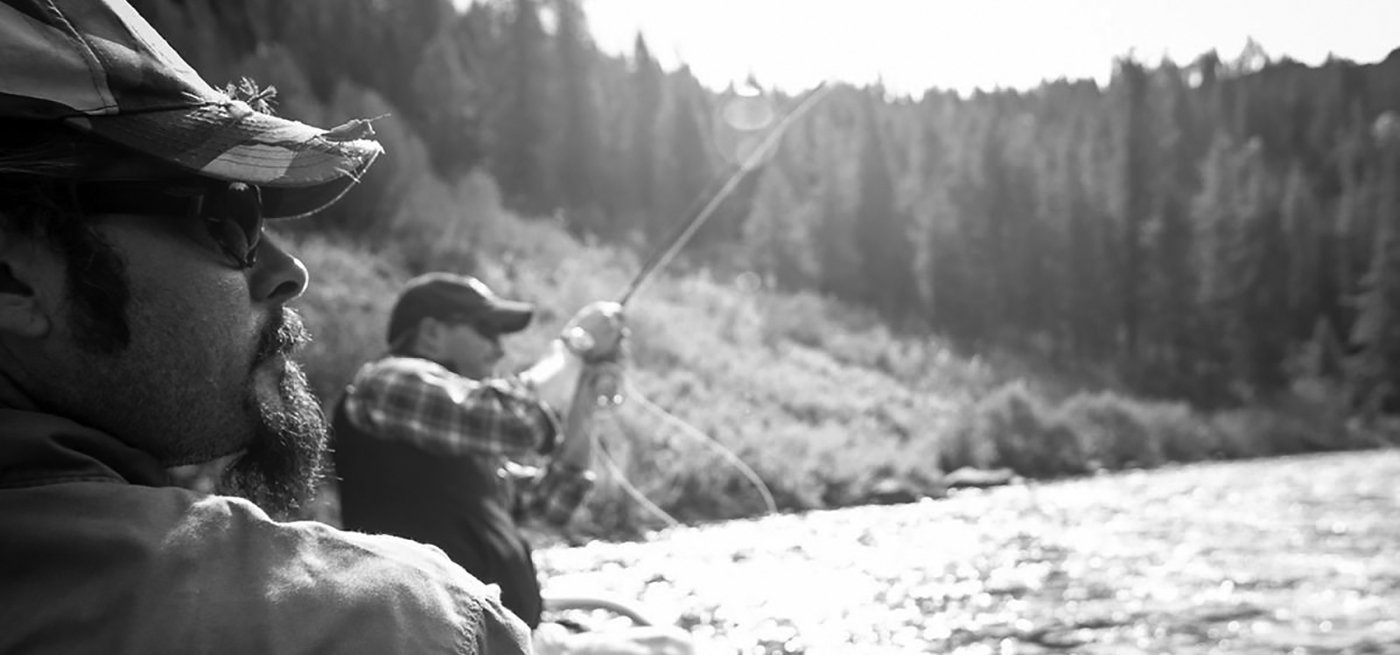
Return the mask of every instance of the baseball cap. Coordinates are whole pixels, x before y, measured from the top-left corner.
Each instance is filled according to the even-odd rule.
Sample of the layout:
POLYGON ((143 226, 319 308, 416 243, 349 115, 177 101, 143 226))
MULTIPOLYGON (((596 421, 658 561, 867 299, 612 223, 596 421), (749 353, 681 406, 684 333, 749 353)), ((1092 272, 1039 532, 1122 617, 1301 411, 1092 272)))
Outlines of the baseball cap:
POLYGON ((336 200, 349 189, 382 151, 366 121, 356 121, 328 130, 263 113, 206 83, 125 0, 0 0, 0 121, 54 121, 165 165, 166 169, 224 181, 254 184, 264 189, 263 214, 269 218, 288 218, 311 213, 336 200))
POLYGON ((479 330, 497 335, 513 333, 525 329, 533 317, 534 307, 528 303, 503 299, 497 296, 481 281, 473 277, 441 272, 434 272, 418 276, 409 281, 399 296, 392 310, 388 330, 388 342, 394 346, 425 318, 469 321, 479 330))

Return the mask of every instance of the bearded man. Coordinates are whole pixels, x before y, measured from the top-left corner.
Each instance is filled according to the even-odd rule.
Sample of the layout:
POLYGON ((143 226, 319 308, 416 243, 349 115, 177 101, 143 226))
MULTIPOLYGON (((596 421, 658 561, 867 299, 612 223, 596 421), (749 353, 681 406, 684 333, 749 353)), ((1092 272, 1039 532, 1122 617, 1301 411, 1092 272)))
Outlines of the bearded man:
POLYGON ((282 522, 314 490, 328 430, 291 354, 308 337, 287 304, 305 291, 309 276, 303 264, 264 233, 264 220, 308 216, 346 194, 382 150, 360 123, 329 131, 261 113, 205 83, 124 0, 0 0, 0 581, 0 653, 520 653, 529 651, 527 629, 500 603, 498 594, 432 548, 399 538, 343 532, 315 522, 282 522), (203 494, 170 485, 167 468, 232 457, 217 494, 203 494))

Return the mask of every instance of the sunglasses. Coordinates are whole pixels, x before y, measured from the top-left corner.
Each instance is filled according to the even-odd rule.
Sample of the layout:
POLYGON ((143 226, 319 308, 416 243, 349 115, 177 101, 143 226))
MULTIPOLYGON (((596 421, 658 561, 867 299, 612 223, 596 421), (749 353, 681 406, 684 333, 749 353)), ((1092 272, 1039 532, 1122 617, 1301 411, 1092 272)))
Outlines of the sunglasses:
POLYGON ((454 325, 470 327, 483 338, 489 341, 495 342, 499 342, 502 336, 496 327, 477 317, 466 315, 451 315, 444 319, 444 322, 450 325, 454 325))
POLYGON ((263 221, 261 189, 257 186, 239 182, 214 182, 183 186, 153 182, 86 182, 73 183, 73 196, 81 211, 91 214, 127 214, 200 220, 208 233, 223 253, 233 260, 239 269, 246 270, 255 265, 262 236, 263 221))

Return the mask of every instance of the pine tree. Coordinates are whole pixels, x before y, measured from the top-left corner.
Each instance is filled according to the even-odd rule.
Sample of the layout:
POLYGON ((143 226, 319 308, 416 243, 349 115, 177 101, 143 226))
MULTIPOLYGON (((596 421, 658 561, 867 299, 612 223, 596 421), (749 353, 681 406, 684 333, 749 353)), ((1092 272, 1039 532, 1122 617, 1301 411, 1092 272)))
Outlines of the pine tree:
POLYGON ((1008 300, 1005 285, 1007 258, 1005 221, 1007 217, 1001 194, 1007 190, 1008 184, 1000 118, 995 109, 989 108, 976 124, 965 126, 969 131, 966 153, 956 164, 950 178, 949 200, 955 216, 950 232, 954 236, 944 239, 942 251, 947 264, 944 277, 955 284, 956 290, 949 294, 950 310, 956 312, 961 336, 978 341, 995 341, 1007 332, 1006 307, 1008 300))
POLYGON ((599 178, 598 167, 601 149, 598 139, 601 127, 598 117, 598 101, 594 94, 593 63, 596 53, 588 34, 588 29, 579 0, 555 0, 557 27, 555 38, 561 93, 558 109, 563 115, 559 121, 562 131, 562 153, 558 160, 558 177, 562 203, 570 209, 570 215, 580 217, 579 224, 572 225, 575 229, 596 233, 609 231, 599 207, 599 178))
POLYGON ((412 76, 416 110, 414 122, 420 133, 435 136, 431 154, 435 168, 446 177, 452 178, 463 174, 480 163, 484 156, 486 96, 484 87, 488 83, 478 68, 482 64, 474 60, 472 51, 464 45, 469 37, 467 20, 459 17, 450 29, 443 31, 428 44, 412 76))
POLYGON ((662 191, 659 213, 648 223, 647 232, 653 240, 671 232, 675 225, 689 219, 703 201, 700 197, 712 178, 706 135, 700 118, 703 112, 698 84, 685 67, 671 79, 669 111, 666 119, 665 152, 658 162, 662 175, 659 186, 662 191))
POLYGON ((1323 309, 1322 298, 1324 292, 1322 262, 1324 239, 1324 218, 1316 196, 1301 164, 1295 162, 1290 168, 1285 185, 1282 207, 1283 226, 1289 243, 1288 307, 1290 316, 1290 328, 1295 336, 1307 336, 1309 328, 1316 324, 1323 309))
POLYGON ((658 156, 657 133, 663 95, 663 72, 651 55, 644 39, 640 34, 635 39, 630 91, 633 98, 628 145, 629 156, 627 189, 629 198, 627 206, 633 218, 632 226, 646 229, 657 220, 660 211, 657 168, 658 156))
MULTIPOLYGON (((1210 322, 1225 368, 1220 372, 1235 385, 1237 400, 1255 400, 1283 387, 1290 332, 1287 319, 1287 249, 1279 203, 1278 186, 1264 164, 1261 143, 1256 138, 1237 151, 1225 140, 1217 143, 1204 170, 1208 186, 1197 200, 1197 219, 1202 230, 1199 235, 1207 249, 1202 252, 1202 295, 1210 322)), ((1210 359, 1213 353, 1206 351, 1201 355, 1210 359)))
MULTIPOLYGON (((813 245, 820 277, 819 288, 822 292, 857 303, 861 302, 862 287, 859 266, 859 255, 855 248, 854 202, 849 198, 854 192, 856 173, 852 162, 857 161, 856 153, 846 140, 828 139, 818 156, 822 163, 817 184, 813 188, 819 195, 820 214, 815 226, 813 245)), ((821 117, 828 132, 836 133, 838 127, 848 118, 843 108, 838 106, 821 117)))
POLYGON ((859 257, 866 299, 875 307, 890 316, 899 316, 908 312, 915 303, 916 289, 913 283, 913 250, 908 222, 899 212, 896 203, 894 184, 883 139, 875 117, 867 116, 861 150, 858 193, 855 212, 855 245, 859 257))
POLYGON ((1269 395, 1286 387, 1286 366, 1292 331, 1289 321, 1288 244, 1281 214, 1279 185, 1254 152, 1248 163, 1243 211, 1246 222, 1244 240, 1239 246, 1240 251, 1235 276, 1239 284, 1238 290, 1235 344, 1240 360, 1240 376, 1256 393, 1269 395))
POLYGON ((544 213, 554 206, 545 158, 548 140, 545 108, 550 106, 546 92, 546 70, 544 59, 545 38, 535 0, 513 0, 509 26, 509 49, 506 62, 506 86, 499 90, 505 95, 495 118, 495 131, 500 136, 492 150, 493 168, 505 198, 513 206, 531 214, 544 213))
POLYGON ((1148 221, 1144 247, 1149 250, 1144 292, 1147 340, 1155 373, 1144 381, 1168 393, 1178 393, 1188 382, 1192 346, 1190 334, 1194 317, 1194 271, 1190 261, 1193 242, 1189 209, 1198 174, 1194 117, 1182 76, 1174 67, 1158 71, 1157 77, 1167 98, 1165 110, 1155 115, 1160 136, 1154 159, 1153 211, 1148 221))
POLYGON ((1119 265, 1120 279, 1119 298, 1124 360, 1131 370, 1136 364, 1142 310, 1140 297, 1143 280, 1142 231, 1149 214, 1152 198, 1149 188, 1150 130, 1147 113, 1148 81, 1146 72, 1138 62, 1124 59, 1118 62, 1119 83, 1123 84, 1120 135, 1121 194, 1119 208, 1121 261, 1119 265))
MULTIPOLYGON (((926 316, 936 316, 943 292, 942 279, 938 271, 940 250, 944 232, 950 219, 951 209, 947 196, 946 176, 950 159, 940 129, 929 116, 920 116, 921 127, 918 164, 907 173, 906 184, 916 189, 911 202, 912 210, 911 227, 915 232, 915 279, 918 286, 920 304, 926 316)), ((926 107, 936 99, 926 96, 923 102, 926 107)))
POLYGON ((810 225, 817 215, 810 203, 800 203, 783 168, 770 164, 762 170, 753 202, 747 219, 744 223, 742 243, 749 262, 772 286, 792 290, 810 287, 816 281, 810 241, 810 225))
POLYGON ((1195 244, 1192 260, 1196 273, 1195 284, 1196 313, 1200 318, 1193 331, 1193 377, 1199 385, 1214 390, 1228 386, 1230 371, 1226 342, 1229 329, 1229 313, 1233 299, 1233 246, 1240 241, 1241 230, 1236 210, 1236 195, 1238 150, 1232 138, 1223 129, 1218 132, 1201 165, 1202 187, 1192 202, 1193 240, 1195 244))
POLYGON ((1352 363, 1352 375, 1358 400, 1368 413, 1390 408, 1397 396, 1396 380, 1400 373, 1400 115, 1387 111, 1375 123, 1373 132, 1382 161, 1381 168, 1383 180, 1374 255, 1357 301, 1358 315, 1352 333, 1352 342, 1360 348, 1352 363))

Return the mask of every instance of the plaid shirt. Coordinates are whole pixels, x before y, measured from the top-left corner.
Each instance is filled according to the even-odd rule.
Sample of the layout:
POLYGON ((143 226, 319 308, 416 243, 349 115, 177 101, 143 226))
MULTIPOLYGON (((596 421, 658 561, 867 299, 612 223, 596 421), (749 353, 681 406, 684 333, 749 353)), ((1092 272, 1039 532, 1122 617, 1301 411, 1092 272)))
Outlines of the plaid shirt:
MULTIPOLYGON (((498 378, 479 381, 457 375, 437 363, 422 358, 391 356, 365 364, 357 373, 347 394, 345 407, 349 420, 358 428, 381 438, 406 441, 428 452, 454 456, 469 455, 496 459, 497 468, 504 469, 509 460, 527 460, 553 452, 562 430, 557 414, 516 378, 498 378)), ((546 516, 559 526, 577 509, 593 480, 591 472, 560 466, 549 466, 541 470, 523 467, 531 476, 501 471, 498 488, 504 501, 521 519, 546 516)))

